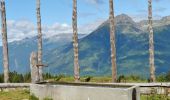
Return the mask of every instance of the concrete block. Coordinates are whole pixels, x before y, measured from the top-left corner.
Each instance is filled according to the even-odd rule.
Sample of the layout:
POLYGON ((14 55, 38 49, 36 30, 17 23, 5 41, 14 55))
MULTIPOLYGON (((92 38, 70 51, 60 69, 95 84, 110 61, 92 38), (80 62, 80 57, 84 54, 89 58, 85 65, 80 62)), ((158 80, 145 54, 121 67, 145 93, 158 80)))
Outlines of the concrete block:
POLYGON ((127 87, 107 87, 97 86, 97 87, 93 85, 94 86, 88 85, 90 86, 84 86, 78 85, 80 86, 68 85, 59 85, 35 84, 31 84, 30 87, 30 93, 36 96, 41 100, 44 98, 48 97, 53 99, 54 100, 140 100, 140 95, 139 90, 137 86, 127 87))

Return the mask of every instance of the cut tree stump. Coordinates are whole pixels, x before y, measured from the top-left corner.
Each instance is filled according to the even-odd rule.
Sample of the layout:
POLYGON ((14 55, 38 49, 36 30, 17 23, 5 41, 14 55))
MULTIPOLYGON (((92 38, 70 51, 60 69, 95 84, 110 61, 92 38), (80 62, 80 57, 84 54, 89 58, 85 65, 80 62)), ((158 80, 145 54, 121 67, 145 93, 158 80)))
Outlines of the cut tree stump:
POLYGON ((37 66, 38 62, 38 56, 36 52, 32 52, 30 56, 30 62, 31 76, 31 81, 32 83, 36 83, 39 82, 39 70, 37 66))

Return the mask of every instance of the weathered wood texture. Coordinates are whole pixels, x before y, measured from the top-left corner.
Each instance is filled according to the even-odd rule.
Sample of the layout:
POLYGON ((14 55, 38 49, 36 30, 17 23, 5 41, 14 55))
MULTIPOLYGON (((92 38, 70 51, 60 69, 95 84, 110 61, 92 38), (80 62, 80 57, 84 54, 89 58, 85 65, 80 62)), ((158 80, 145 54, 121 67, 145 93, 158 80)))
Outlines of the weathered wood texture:
POLYGON ((114 10, 113 6, 114 8, 113 1, 114 0, 109 0, 110 8, 110 18, 109 16, 110 22, 110 38, 111 52, 111 57, 112 71, 112 81, 115 82, 117 81, 117 73, 116 58, 116 53, 115 38, 115 29, 114 14, 114 10))
POLYGON ((79 61, 78 53, 79 55, 78 50, 78 39, 77 24, 77 0, 73 0, 73 13, 72 20, 73 34, 73 40, 74 54, 74 77, 76 82, 78 82, 80 78, 79 73, 80 75, 79 61))
MULTIPOLYGON (((38 37, 38 64, 42 64, 42 36, 41 23, 41 19, 40 6, 40 0, 37 0, 37 10, 36 8, 37 12, 37 23, 38 37)), ((43 81, 43 77, 42 66, 39 66, 39 75, 40 81, 43 81)))
POLYGON ((1 0, 1 21, 2 27, 1 25, 2 33, 2 40, 3 54, 3 60, 4 74, 4 82, 7 83, 9 82, 9 62, 8 51, 8 47, 7 34, 7 30, 6 17, 5 2, 4 0, 1 0))
POLYGON ((30 87, 30 83, 1 83, 0 86, 0 88, 15 88, 22 87, 20 88, 25 87, 29 88, 30 87))
POLYGON ((148 23, 149 37, 149 53, 150 57, 149 57, 150 71, 150 80, 151 82, 155 82, 156 81, 155 74, 154 58, 154 39, 153 34, 152 19, 152 0, 148 0, 148 23))
POLYGON ((37 66, 36 66, 38 62, 37 53, 33 52, 32 52, 30 56, 30 62, 31 76, 31 82, 34 83, 39 82, 40 78, 39 80, 39 70, 37 66))

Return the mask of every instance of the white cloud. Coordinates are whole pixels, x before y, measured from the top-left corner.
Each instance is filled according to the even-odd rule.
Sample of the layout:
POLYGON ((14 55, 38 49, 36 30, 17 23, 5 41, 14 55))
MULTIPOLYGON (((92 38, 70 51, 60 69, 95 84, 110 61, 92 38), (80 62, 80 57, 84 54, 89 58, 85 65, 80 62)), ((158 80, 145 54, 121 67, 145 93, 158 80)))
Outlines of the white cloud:
MULTIPOLYGON (((143 13, 144 14, 140 13, 142 14, 134 14, 129 16, 132 17, 133 20, 137 22, 141 21, 142 20, 147 20, 148 19, 148 15, 143 13)), ((154 14, 153 16, 153 20, 159 20, 163 17, 162 16, 158 14, 154 14)))
MULTIPOLYGON (((36 36, 37 34, 37 26, 30 21, 26 20, 20 20, 16 21, 14 20, 11 20, 7 21, 7 27, 8 37, 8 41, 11 42, 24 39, 24 38, 36 36)), ((71 26, 65 23, 61 24, 59 23, 55 23, 55 24, 47 26, 46 25, 42 25, 42 32, 45 37, 53 36, 54 35, 61 33, 71 33, 72 29, 71 26)), ((1 37, 2 37, 0 34, 0 43, 1 41, 1 37)))
POLYGON ((105 19, 98 19, 93 22, 83 25, 79 27, 79 33, 82 33, 87 34, 92 32, 93 31, 100 25, 105 21, 107 20, 105 19))
POLYGON ((45 37, 50 37, 57 34, 66 33, 72 33, 72 27, 69 25, 65 23, 61 24, 59 23, 55 23, 49 26, 43 26, 42 29, 42 33, 43 33, 45 37))
POLYGON ((104 0, 85 0, 86 2, 90 4, 99 5, 104 3, 104 0))
MULTIPOLYGON (((18 21, 13 20, 9 20, 7 21, 8 37, 8 41, 11 42, 21 40, 28 37, 32 37, 37 35, 37 29, 36 25, 32 22, 28 20, 16 20, 18 21)), ((71 35, 72 31, 72 26, 66 23, 55 23, 51 25, 46 26, 48 25, 42 25, 42 32, 44 36, 45 37, 47 38, 55 35, 65 33, 70 33, 71 35)), ((91 32, 96 28, 97 28, 97 26, 101 24, 104 20, 100 19, 98 20, 97 20, 88 24, 83 25, 79 26, 78 27, 78 33, 84 33, 82 34, 86 33, 87 34, 91 32)), ((0 33, 0 44, 1 46, 2 37, 0 33)))
MULTIPOLYGON (((31 21, 25 20, 16 21, 12 20, 8 20, 10 21, 7 21, 7 27, 8 37, 8 41, 10 42, 23 39, 27 37, 35 36, 33 35, 36 33, 33 23, 29 22, 31 21)), ((1 34, 0 36, 1 38, 1 34)))

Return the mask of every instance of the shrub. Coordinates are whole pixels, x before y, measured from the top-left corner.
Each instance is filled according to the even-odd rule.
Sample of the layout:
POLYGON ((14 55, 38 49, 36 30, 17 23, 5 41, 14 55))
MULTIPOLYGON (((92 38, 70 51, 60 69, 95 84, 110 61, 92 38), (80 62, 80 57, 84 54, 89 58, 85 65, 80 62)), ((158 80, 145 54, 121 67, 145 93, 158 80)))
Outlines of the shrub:
POLYGON ((30 95, 29 100, 40 100, 34 95, 30 95))
POLYGON ((45 97, 47 98, 42 99, 45 100, 54 100, 51 98, 45 97))

